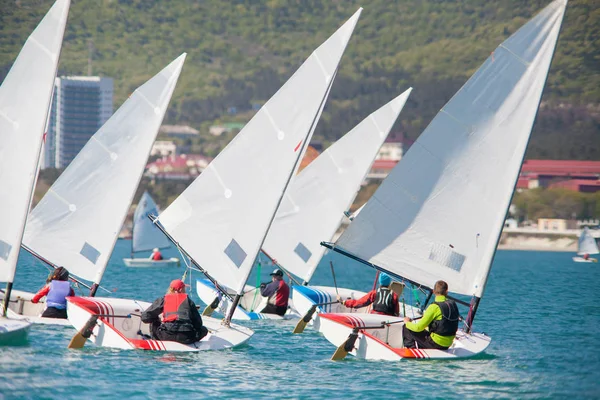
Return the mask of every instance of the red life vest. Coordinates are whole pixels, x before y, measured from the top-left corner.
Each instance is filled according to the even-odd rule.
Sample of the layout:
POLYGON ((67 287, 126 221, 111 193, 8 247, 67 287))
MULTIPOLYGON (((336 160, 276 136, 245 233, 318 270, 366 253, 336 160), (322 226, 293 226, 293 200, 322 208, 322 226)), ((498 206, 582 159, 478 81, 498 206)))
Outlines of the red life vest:
POLYGON ((171 293, 164 296, 163 318, 163 322, 171 322, 175 321, 179 319, 179 315, 178 311, 181 304, 187 300, 187 293, 171 293))
POLYGON ((163 260, 163 258, 160 252, 159 253, 158 251, 153 253, 152 258, 154 260, 163 260))
POLYGON ((279 287, 276 293, 275 302, 275 306, 283 307, 287 307, 288 306, 289 294, 289 287, 285 282, 283 279, 279 282, 279 287))

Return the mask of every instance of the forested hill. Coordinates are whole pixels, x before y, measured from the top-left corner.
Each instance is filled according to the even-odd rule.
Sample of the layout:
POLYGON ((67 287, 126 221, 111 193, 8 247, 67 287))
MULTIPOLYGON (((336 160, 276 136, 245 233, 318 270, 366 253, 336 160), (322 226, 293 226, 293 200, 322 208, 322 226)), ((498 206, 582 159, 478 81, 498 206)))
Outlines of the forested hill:
MULTIPOLYGON (((86 74, 90 47, 93 59, 93 74, 115 77, 116 105, 120 104, 135 88, 185 50, 189 54, 167 118, 168 122, 186 123, 202 129, 214 121, 248 120, 253 105, 265 102, 318 44, 328 37, 362 4, 364 10, 344 58, 316 135, 332 140, 340 136, 372 111, 410 86, 415 89, 395 129, 415 139, 435 114, 498 44, 547 4, 549 0, 371 0, 361 3, 354 0, 170 0, 73 0, 60 65, 60 74, 86 74), (233 106, 243 115, 230 116, 226 111, 233 106)), ((571 0, 528 155, 533 158, 600 159, 600 0, 571 0)), ((52 0, 0 0, 0 78, 4 77, 27 36, 52 4, 52 0)))

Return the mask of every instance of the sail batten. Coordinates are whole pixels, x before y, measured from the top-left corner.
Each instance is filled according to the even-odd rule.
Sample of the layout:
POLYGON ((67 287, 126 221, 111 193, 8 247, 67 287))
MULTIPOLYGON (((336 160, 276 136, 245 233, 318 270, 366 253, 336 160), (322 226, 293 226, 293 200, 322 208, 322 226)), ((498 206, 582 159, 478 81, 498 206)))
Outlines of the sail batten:
POLYGON ((330 240, 334 235, 341 221, 356 195, 364 178, 404 105, 411 91, 409 89, 370 115, 311 162, 293 181, 276 216, 263 247, 264 251, 288 271, 309 282, 325 250, 319 244, 321 240, 330 240))
POLYGON ((340 61, 360 14, 359 10, 309 57, 283 86, 271 98, 203 172, 158 218, 162 226, 199 265, 220 284, 241 293, 288 182, 296 169, 310 139, 322 110, 340 61), (322 79, 323 69, 330 79, 322 79))
POLYGON ((430 287, 439 279, 447 280, 452 292, 480 297, 483 292, 505 216, 510 202, 534 121, 566 7, 566 0, 556 0, 498 47, 466 83, 441 110, 378 189, 336 244, 340 249, 381 267, 395 275, 402 276, 430 287))
POLYGON ((0 185, 4 194, 0 202, 0 270, 0 282, 12 282, 14 275, 28 210, 31 202, 51 97, 70 4, 70 0, 57 0, 27 40, 0 87, 0 165, 0 185))
POLYGON ((38 254, 57 265, 65 266, 73 274, 83 279, 99 283, 103 274, 141 177, 149 154, 187 55, 184 53, 134 92, 105 124, 95 133, 30 214, 25 231, 24 244, 38 254))

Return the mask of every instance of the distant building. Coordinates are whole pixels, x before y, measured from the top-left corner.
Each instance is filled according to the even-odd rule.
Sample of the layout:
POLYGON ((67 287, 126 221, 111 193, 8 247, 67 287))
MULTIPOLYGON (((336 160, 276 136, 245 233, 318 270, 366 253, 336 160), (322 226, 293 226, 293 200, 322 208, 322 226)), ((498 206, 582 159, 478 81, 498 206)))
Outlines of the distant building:
POLYGON ((376 156, 376 160, 383 160, 398 161, 402 159, 403 153, 403 147, 401 142, 388 142, 386 141, 381 147, 378 152, 376 156))
POLYGON ((376 159, 373 164, 370 170, 365 179, 366 181, 370 181, 374 180, 379 181, 385 179, 395 166, 397 165, 398 161, 394 160, 390 160, 376 159))
POLYGON ((526 160, 523 164, 517 185, 517 189, 531 189, 539 187, 547 188, 550 187, 560 187, 576 191, 585 192, 594 192, 600 190, 600 161, 557 160, 526 160))
POLYGON ((571 229, 577 229, 577 220, 555 219, 542 218, 538 220, 538 231, 563 231, 571 229))
POLYGON ((42 168, 66 168, 91 137, 111 116, 113 112, 113 79, 101 77, 69 76, 55 78, 54 92, 50 110, 42 168))
POLYGON ((212 160, 212 158, 197 154, 182 154, 175 156, 166 156, 147 164, 145 175, 150 178, 155 179, 178 180, 188 180, 193 179, 202 173, 212 160))
POLYGON ((177 151, 177 145, 172 141, 160 141, 155 141, 151 150, 150 155, 153 156, 157 155, 164 156, 175 155, 177 151))
POLYGON ((199 131, 189 126, 185 125, 162 125, 159 130, 159 134, 162 134, 167 136, 180 138, 185 139, 196 137, 199 135, 199 131))
POLYGON ((229 132, 235 130, 241 131, 245 125, 244 123, 230 122, 229 123, 225 123, 218 125, 214 125, 209 127, 209 133, 214 136, 219 136, 223 134, 224 133, 229 132))

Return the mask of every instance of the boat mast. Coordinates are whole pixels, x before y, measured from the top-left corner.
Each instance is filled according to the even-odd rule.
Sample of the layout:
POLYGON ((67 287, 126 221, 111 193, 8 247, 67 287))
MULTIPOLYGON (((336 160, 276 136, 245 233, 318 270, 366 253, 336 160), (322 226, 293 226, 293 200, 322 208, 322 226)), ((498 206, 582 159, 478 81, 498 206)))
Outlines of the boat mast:
MULTIPOLYGON (((330 78, 326 92, 321 101, 318 112, 315 115, 312 121, 308 132, 303 141, 301 149, 292 169, 282 190, 276 206, 273 212, 266 230, 263 235, 256 255, 252 264, 253 266, 256 262, 278 210, 285 195, 288 185, 295 174, 303 156, 314 131, 317 123, 320 118, 321 114, 338 71, 339 63, 334 72, 330 78)), ((225 324, 229 324, 243 294, 236 294, 231 307, 225 319, 225 324)), ((247 281, 248 276, 246 276, 247 281)))

